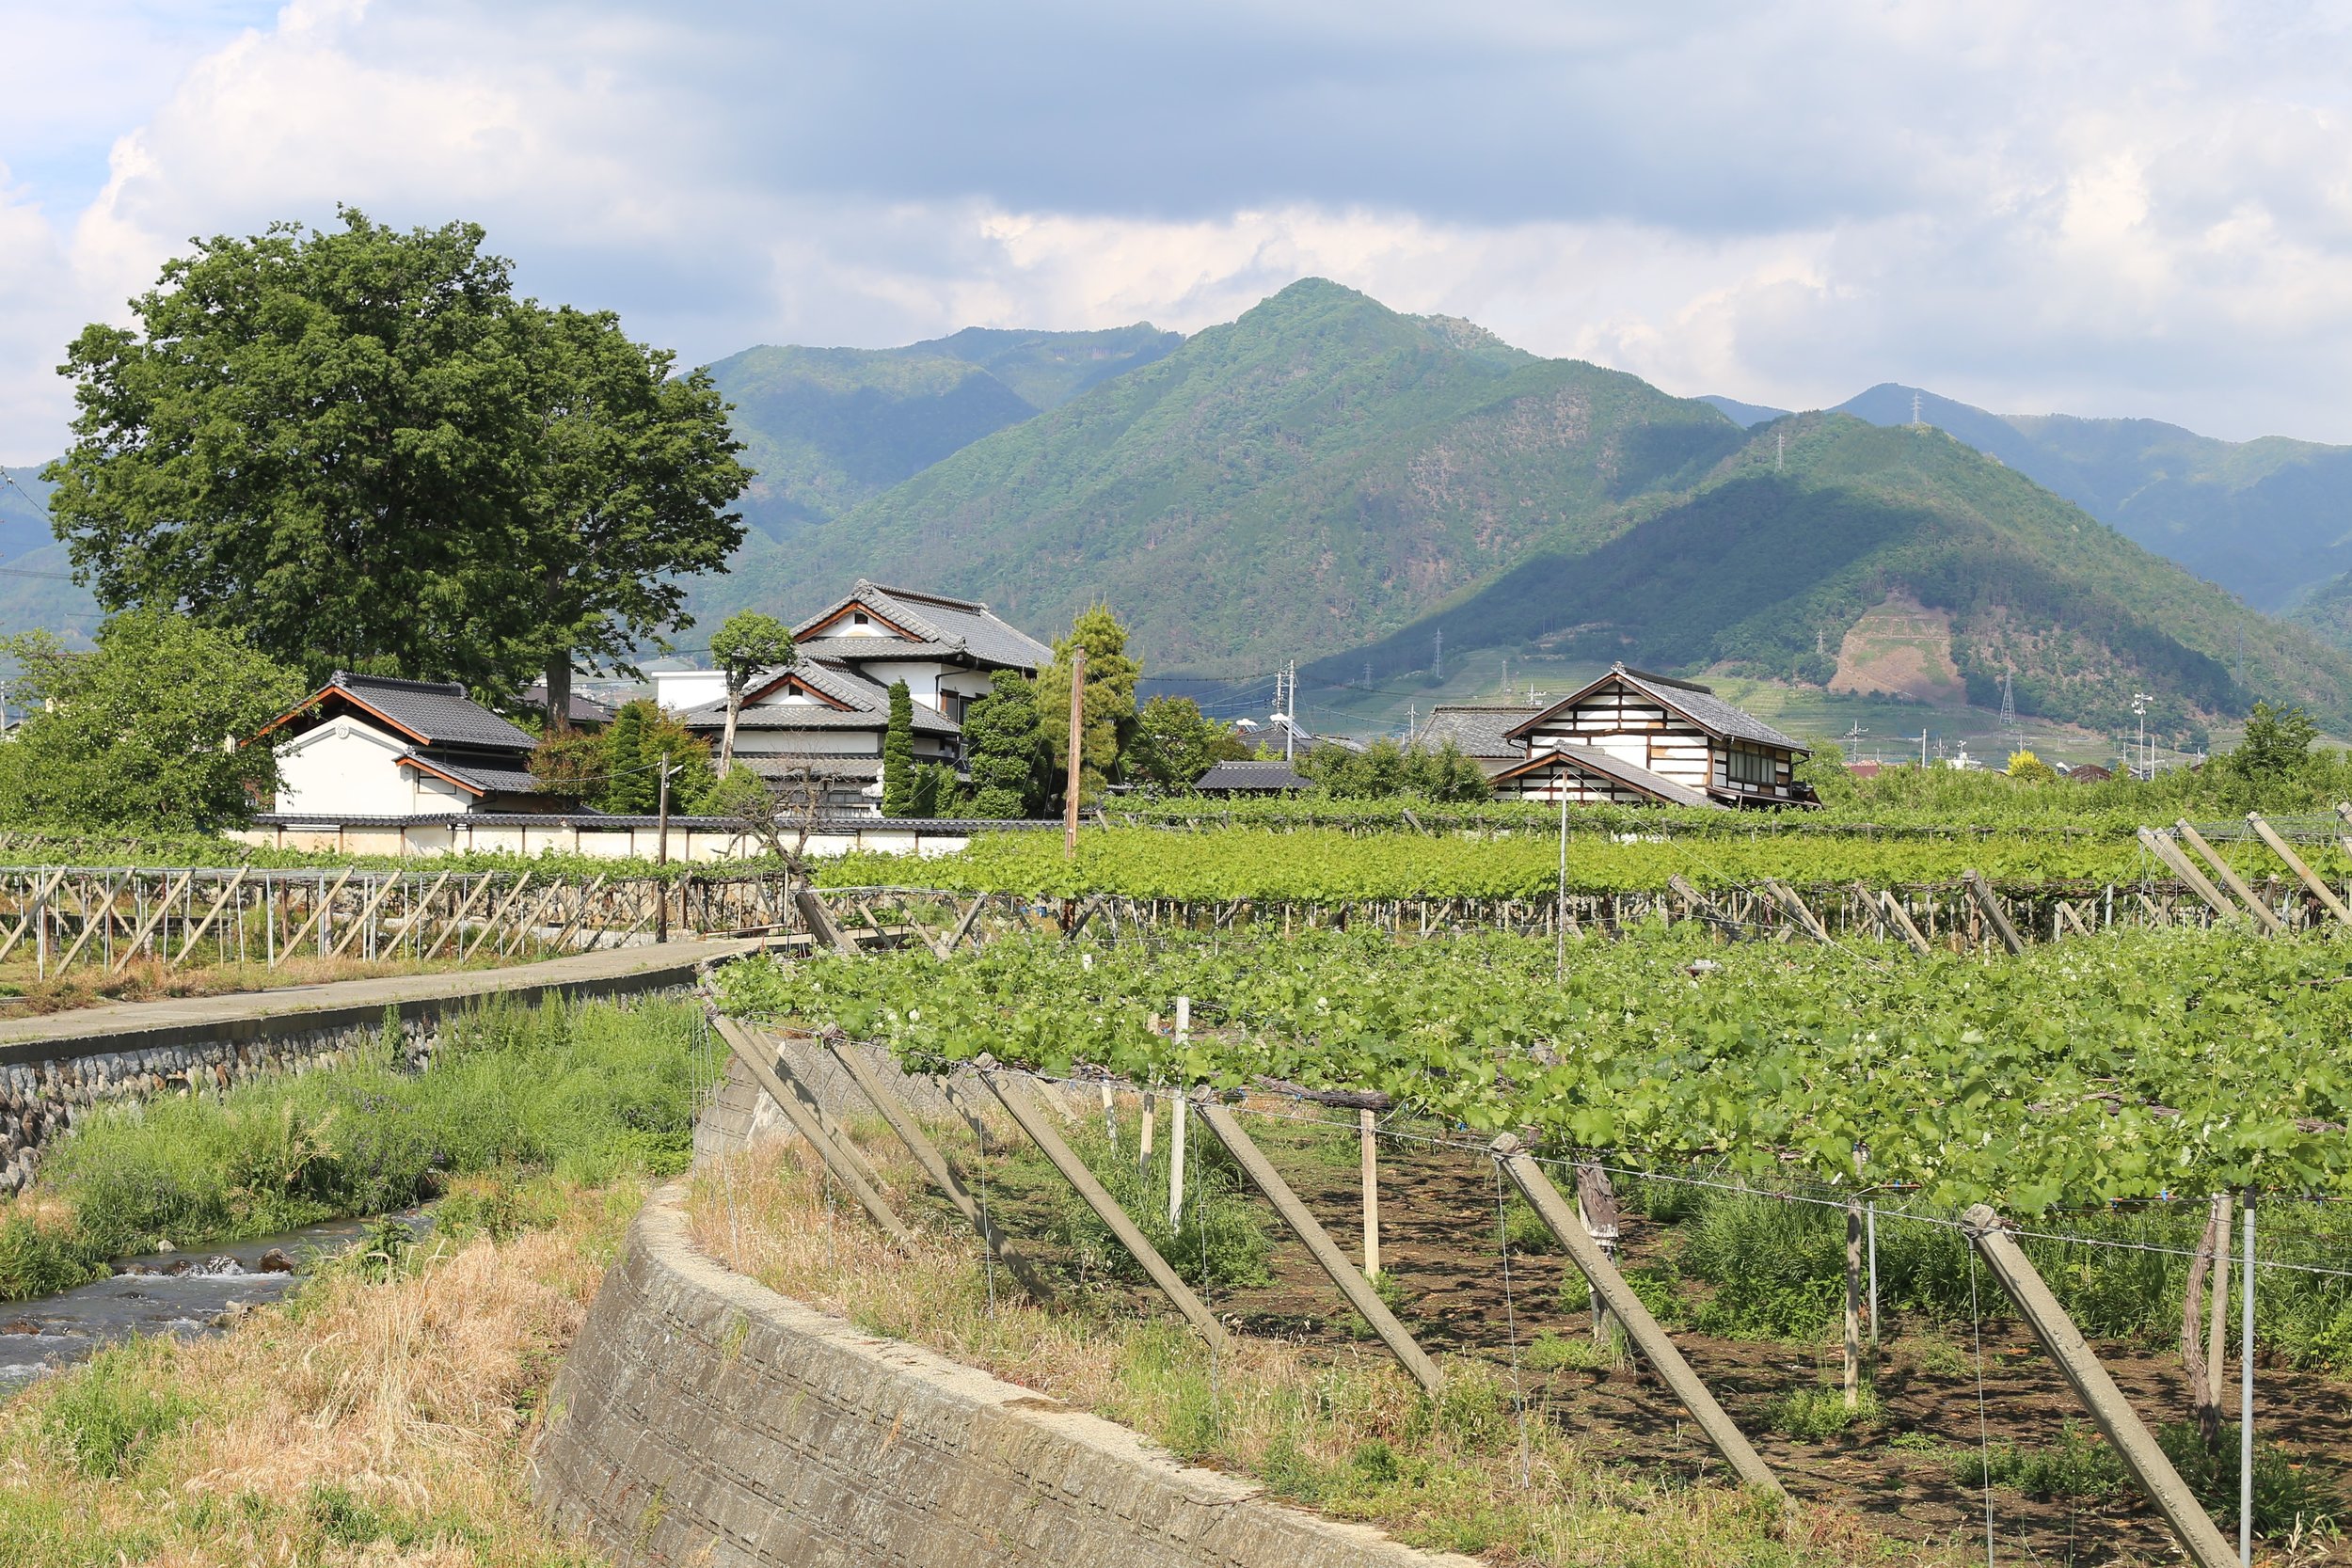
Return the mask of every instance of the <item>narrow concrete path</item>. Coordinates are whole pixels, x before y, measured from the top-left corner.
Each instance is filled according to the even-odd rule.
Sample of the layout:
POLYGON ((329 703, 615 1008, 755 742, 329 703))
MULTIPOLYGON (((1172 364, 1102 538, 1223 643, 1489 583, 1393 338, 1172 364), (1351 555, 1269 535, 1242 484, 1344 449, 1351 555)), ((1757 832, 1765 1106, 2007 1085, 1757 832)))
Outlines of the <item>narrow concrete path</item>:
POLYGON ((481 996, 519 993, 531 1001, 542 995, 623 994, 691 984, 694 966, 707 960, 734 958, 775 943, 772 938, 711 938, 617 948, 505 967, 363 979, 278 990, 108 1005, 0 1022, 0 1063, 56 1059, 230 1035, 240 1037, 345 1025, 379 1017, 389 1006, 411 1017, 481 996))

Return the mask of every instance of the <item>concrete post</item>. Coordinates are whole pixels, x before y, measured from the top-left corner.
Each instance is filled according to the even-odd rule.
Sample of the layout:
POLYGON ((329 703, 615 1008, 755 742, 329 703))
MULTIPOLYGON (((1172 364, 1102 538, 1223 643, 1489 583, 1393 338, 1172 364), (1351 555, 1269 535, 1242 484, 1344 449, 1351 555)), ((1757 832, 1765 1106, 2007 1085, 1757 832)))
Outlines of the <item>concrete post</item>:
POLYGON ((2231 1568, 2238 1560, 2125 1399, 1992 1208, 1979 1203, 1963 1215, 1963 1230, 2001 1282, 2137 1484, 2164 1516, 2199 1568, 2231 1568))
POLYGON ((1525 1151, 1515 1134, 1503 1133, 1489 1148, 1505 1173, 1566 1250, 1642 1354, 1692 1416, 1742 1481, 1778 1496, 1783 1491, 1778 1481, 1596 1243, 1534 1159, 1525 1151))
POLYGON ((1407 1373, 1430 1395, 1442 1388, 1442 1373, 1316 1220, 1246 1132, 1229 1108, 1211 1099, 1200 1104, 1200 1115, 1308 1249, 1311 1257, 1373 1328, 1407 1373))

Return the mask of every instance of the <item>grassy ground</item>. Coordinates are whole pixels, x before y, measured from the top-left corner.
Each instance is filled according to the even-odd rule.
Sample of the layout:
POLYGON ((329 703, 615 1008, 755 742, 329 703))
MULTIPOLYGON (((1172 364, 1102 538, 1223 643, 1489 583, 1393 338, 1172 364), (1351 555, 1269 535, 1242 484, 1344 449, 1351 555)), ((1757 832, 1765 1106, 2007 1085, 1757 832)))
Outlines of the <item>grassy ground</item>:
MULTIPOLYGON (((1957 1563, 1955 1552, 1887 1542, 1853 1514, 1607 1464, 1595 1446, 1545 1417, 1518 1421, 1510 1388, 1488 1361, 1448 1356, 1449 1387, 1438 1399, 1424 1398, 1376 1348, 1357 1344, 1336 1353, 1298 1341, 1236 1335, 1223 1358, 1208 1358, 1183 1326, 1136 1315, 1123 1296, 1077 1290, 1053 1311, 1028 1305, 1000 1270, 991 1279, 965 1241, 942 1225, 904 1258, 828 1196, 795 1145, 771 1144, 697 1176, 691 1203, 696 1240, 722 1261, 798 1299, 848 1317, 869 1331, 921 1343, 1145 1433, 1187 1460, 1253 1475, 1279 1497, 1381 1527, 1410 1544, 1487 1556, 1499 1562, 1652 1565, 1957 1563)), ((915 1190, 911 1168, 890 1170, 901 1191, 915 1190)))
POLYGON ((414 1251, 358 1255, 324 1270, 286 1305, 256 1310, 225 1335, 197 1341, 135 1341, 40 1384, 0 1414, 0 1568, 115 1568, 119 1565, 358 1564, 557 1568, 588 1559, 548 1534, 526 1497, 524 1463, 553 1372, 644 1189, 635 1179, 596 1185, 508 1175, 457 1182, 445 1232, 414 1251))
POLYGON ((117 1105, 86 1117, 46 1157, 36 1187, 0 1210, 0 1300, 49 1293, 87 1278, 110 1257, 151 1249, 164 1240, 183 1250, 345 1216, 385 1213, 434 1198, 456 1177, 514 1166, 540 1168, 590 1183, 630 1170, 675 1174, 690 1160, 693 1094, 710 1071, 698 1011, 687 1004, 548 1004, 535 1007, 492 1003, 449 1023, 431 1071, 402 1072, 389 1034, 373 1057, 337 1069, 255 1081, 226 1092, 117 1105))

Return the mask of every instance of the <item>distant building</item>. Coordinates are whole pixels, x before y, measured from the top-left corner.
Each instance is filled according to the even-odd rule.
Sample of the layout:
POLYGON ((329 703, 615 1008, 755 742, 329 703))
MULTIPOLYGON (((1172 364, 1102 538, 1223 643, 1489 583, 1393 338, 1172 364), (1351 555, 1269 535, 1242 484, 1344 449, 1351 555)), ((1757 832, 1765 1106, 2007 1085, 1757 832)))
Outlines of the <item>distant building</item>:
MULTIPOLYGON (((999 670, 1033 676, 1054 657, 1051 648, 1008 624, 980 603, 859 581, 848 595, 794 627, 796 663, 754 680, 739 718, 734 757, 778 788, 804 780, 821 792, 818 809, 827 814, 880 816, 882 744, 887 731, 890 684, 904 679, 912 699, 915 760, 961 768, 961 721, 970 703, 986 694, 999 670)), ((724 680, 716 671, 655 672, 658 699, 715 747, 725 725, 724 680)))
POLYGON ((2105 782, 2114 777, 2113 770, 2096 764, 2076 764, 2070 767, 2061 765, 2058 770, 2070 781, 2080 783, 2092 783, 2105 782))
POLYGON ((1618 666, 1587 686, 1507 729, 1505 738, 1525 749, 1522 759, 1494 775, 1493 787, 1502 798, 1596 803, 1768 806, 1813 803, 1812 792, 1793 779, 1796 762, 1810 753, 1804 746, 1714 695, 1706 686, 1618 666))
POLYGON ((1846 764, 1847 771, 1857 780, 1868 780, 1876 778, 1885 765, 1877 761, 1865 761, 1846 764))
POLYGON ((1196 783, 1195 789, 1203 794, 1227 796, 1263 796, 1288 793, 1311 788, 1311 784, 1283 761, 1223 761, 1213 766, 1196 783))
POLYGON ((1529 759, 1526 745, 1511 737, 1515 728, 1544 711, 1542 705, 1440 705, 1435 707, 1413 737, 1414 746, 1432 752, 1439 751, 1450 741, 1480 766, 1489 779, 1529 759))
POLYGON ((311 816, 337 820, 375 816, 562 812, 577 809, 577 800, 544 793, 529 769, 536 737, 470 700, 461 684, 413 681, 337 672, 328 683, 257 734, 276 748, 281 783, 272 810, 281 816, 311 816))
MULTIPOLYGON (((596 728, 612 721, 616 711, 607 704, 575 689, 569 694, 568 714, 572 726, 582 728, 596 728)), ((544 714, 548 707, 546 682, 542 680, 523 691, 516 700, 517 705, 544 714)))

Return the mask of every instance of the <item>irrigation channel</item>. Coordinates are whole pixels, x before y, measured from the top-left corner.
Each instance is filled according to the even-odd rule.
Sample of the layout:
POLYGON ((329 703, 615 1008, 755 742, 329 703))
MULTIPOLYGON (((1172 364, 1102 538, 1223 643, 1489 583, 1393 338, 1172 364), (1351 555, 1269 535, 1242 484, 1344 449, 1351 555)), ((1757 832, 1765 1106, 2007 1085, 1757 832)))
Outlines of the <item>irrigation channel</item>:
MULTIPOLYGON (((197 1335, 225 1330, 246 1311, 289 1296, 315 1262, 361 1243, 382 1220, 347 1219, 214 1246, 201 1253, 151 1254, 116 1259, 110 1275, 50 1296, 0 1305, 0 1400, 47 1372, 83 1360, 106 1346, 136 1337, 197 1335)), ((427 1214, 413 1212, 389 1217, 420 1232, 430 1224, 427 1214)))

